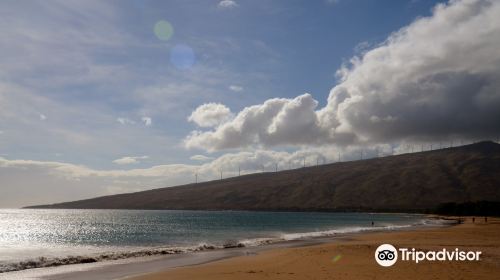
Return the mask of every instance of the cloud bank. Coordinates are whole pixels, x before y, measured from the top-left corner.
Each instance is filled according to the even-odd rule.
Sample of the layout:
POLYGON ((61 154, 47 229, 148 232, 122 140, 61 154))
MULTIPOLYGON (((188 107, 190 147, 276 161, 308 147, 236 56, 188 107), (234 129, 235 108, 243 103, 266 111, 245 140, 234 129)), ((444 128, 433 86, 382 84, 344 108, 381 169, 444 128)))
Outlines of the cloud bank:
MULTIPOLYGON (((269 172, 275 170, 277 163, 279 169, 301 167, 305 159, 307 165, 315 164, 318 159, 323 163, 325 153, 321 151, 303 151, 291 153, 265 150, 247 152, 229 153, 215 159, 204 156, 193 156, 193 160, 207 160, 208 162, 201 164, 174 164, 158 165, 147 168, 138 168, 127 170, 100 170, 81 165, 52 161, 20 160, 13 160, 0 157, 0 176, 2 180, 2 188, 0 188, 0 206, 5 207, 20 207, 29 205, 59 202, 119 193, 131 192, 190 183, 194 182, 197 173, 198 182, 219 179, 221 170, 224 178, 238 175, 238 170, 241 170, 241 174, 246 174, 265 171, 269 172)), ((119 162, 134 163, 137 159, 130 157, 124 157, 119 162)))
MULTIPOLYGON (((261 104, 245 108, 229 121, 216 126, 209 122, 202 126, 204 118, 194 121, 202 127, 214 127, 210 130, 196 130, 186 137, 184 143, 186 148, 197 148, 209 151, 256 146, 285 146, 333 144, 342 145, 385 143, 396 141, 419 140, 432 141, 451 138, 473 139, 495 137, 500 134, 500 110, 500 19, 500 2, 484 0, 461 0, 437 5, 430 17, 421 18, 392 34, 379 46, 359 56, 354 57, 338 71, 339 83, 331 90, 325 107, 317 109, 318 102, 308 93, 292 99, 270 99, 261 104)), ((215 114, 220 109, 205 104, 198 108, 204 108, 203 115, 208 116, 213 108, 215 114)))
POLYGON ((212 157, 210 157, 202 155, 195 155, 190 157, 191 160, 200 161, 207 161, 215 159, 212 157))
POLYGON ((113 163, 121 165, 134 164, 139 163, 141 159, 146 159, 150 157, 146 156, 137 156, 133 157, 127 156, 128 157, 124 157, 114 160, 113 159, 113 163))
MULTIPOLYGON (((157 165, 147 168, 137 168, 126 170, 103 170, 95 169, 82 165, 53 161, 47 161, 8 159, 0 156, 0 176, 2 180, 2 188, 0 188, 0 206, 5 207, 20 207, 29 205, 50 203, 88 198, 97 196, 138 191, 191 183, 195 182, 195 173, 199 182, 219 179, 221 171, 224 178, 237 176, 241 171, 241 175, 259 172, 272 172, 276 170, 291 169, 320 164, 374 157, 387 155, 393 153, 405 153, 413 150, 418 151, 420 147, 405 145, 394 147, 387 145, 381 145, 363 149, 356 147, 340 149, 331 146, 325 147, 306 148, 292 152, 265 150, 261 149, 228 153, 215 158, 199 155, 192 156, 192 160, 207 161, 199 164, 171 164, 157 165)), ((126 156, 123 161, 133 162, 126 156)))

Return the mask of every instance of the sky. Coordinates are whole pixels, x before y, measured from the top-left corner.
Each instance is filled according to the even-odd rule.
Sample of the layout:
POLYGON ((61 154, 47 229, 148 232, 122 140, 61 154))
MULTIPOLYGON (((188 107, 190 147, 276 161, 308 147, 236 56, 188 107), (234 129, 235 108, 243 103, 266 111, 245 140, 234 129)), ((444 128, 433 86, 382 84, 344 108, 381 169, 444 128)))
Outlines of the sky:
POLYGON ((0 207, 5 208, 58 202, 191 183, 197 178, 202 181, 237 175, 240 168, 242 174, 300 167, 306 160, 306 165, 371 157, 427 148, 499 138, 500 127, 500 1, 484 0, 431 1, 421 0, 353 0, 277 1, 211 0, 203 1, 41 1, 7 0, 0 2, 0 188, 0 207))

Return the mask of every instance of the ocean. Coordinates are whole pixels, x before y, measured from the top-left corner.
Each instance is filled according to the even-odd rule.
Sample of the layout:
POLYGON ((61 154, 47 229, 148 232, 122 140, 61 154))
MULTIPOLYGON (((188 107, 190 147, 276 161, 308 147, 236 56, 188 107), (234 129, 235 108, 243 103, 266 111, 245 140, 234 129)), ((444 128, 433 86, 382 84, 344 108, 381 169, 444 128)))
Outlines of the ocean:
POLYGON ((214 211, 140 210, 56 210, 22 209, 0 209, 0 272, 16 271, 40 267, 48 267, 69 264, 98 262, 136 257, 176 254, 226 248, 259 246, 282 241, 296 240, 375 230, 393 230, 420 225, 433 224, 434 222, 422 215, 404 214, 289 212, 214 211))

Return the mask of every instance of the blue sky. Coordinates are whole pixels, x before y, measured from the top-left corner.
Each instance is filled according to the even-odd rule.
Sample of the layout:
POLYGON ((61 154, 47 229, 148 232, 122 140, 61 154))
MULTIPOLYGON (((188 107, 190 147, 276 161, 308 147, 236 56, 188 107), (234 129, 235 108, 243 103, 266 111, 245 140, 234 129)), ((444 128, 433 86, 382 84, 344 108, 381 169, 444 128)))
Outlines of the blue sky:
POLYGON ((1 43, 9 55, 3 81, 26 88, 35 95, 45 97, 61 106, 83 110, 89 106, 104 118, 96 121, 90 116, 72 114, 68 120, 52 120, 60 115, 40 105, 39 113, 47 116, 46 122, 57 121, 58 126, 75 133, 83 133, 92 138, 114 137, 113 144, 123 149, 109 149, 107 141, 94 140, 88 148, 70 143, 59 144, 51 135, 41 136, 36 144, 23 137, 31 133, 21 129, 11 138, 9 124, 2 123, 4 138, 0 152, 14 158, 25 158, 41 160, 61 160, 103 168, 113 168, 112 160, 120 156, 150 154, 151 160, 143 165, 189 161, 191 152, 174 147, 194 128, 186 120, 192 110, 206 102, 222 102, 235 112, 273 97, 294 97, 309 91, 324 106, 330 89, 336 84, 335 71, 356 52, 356 46, 364 42, 373 45, 383 42, 390 33, 409 23, 419 16, 427 16, 434 4, 430 1, 387 1, 382 5, 377 1, 237 1, 234 7, 221 8, 218 1, 111 1, 104 2, 4 1, 2 18, 8 18, 5 27, 15 32, 17 28, 29 34, 36 33, 33 39, 24 41, 22 34, 13 35, 13 41, 1 43), (192 48, 196 58, 194 66, 186 70, 177 69, 170 61, 169 53, 176 44, 185 44, 192 48), (160 20, 171 22, 175 34, 167 41, 161 41, 154 34, 153 27, 160 20), (152 118, 152 127, 119 128, 116 118, 128 118, 139 124, 142 115, 152 118), (164 91, 152 97, 159 100, 142 100, 137 91, 164 91), (32 63, 26 55, 31 49, 39 56, 32 63), (11 66, 18 59, 25 64, 23 68, 11 66), (231 85, 243 88, 239 93, 229 89, 231 85), (128 133, 133 133, 133 143, 127 143, 128 133), (24 51, 14 49, 22 44, 31 44, 20 48, 24 51))
MULTIPOLYGON (((388 1, 363 0, 273 1, 216 0, 212 1, 1 1, 0 6, 0 51, 0 155, 5 170, 0 172, 7 182, 6 169, 17 165, 50 166, 58 170, 80 168, 76 176, 119 177, 123 175, 94 175, 100 172, 141 169, 146 173, 160 166, 172 171, 181 166, 185 175, 206 166, 206 181, 219 170, 224 159, 234 166, 241 155, 257 161, 247 169, 255 171, 273 165, 277 158, 286 157, 288 162, 301 161, 305 154, 330 160, 342 149, 358 153, 356 149, 386 149, 406 147, 411 143, 426 143, 461 139, 470 140, 491 137, 499 132, 494 123, 498 95, 485 89, 497 87, 493 78, 498 72, 495 66, 488 67, 498 53, 493 46, 498 35, 494 20, 498 7, 486 0, 456 1, 394 0, 388 1), (153 29, 159 21, 169 22, 173 28, 173 35, 165 41, 157 37, 153 29), (477 19, 482 18, 486 37, 473 33, 477 19), (483 46, 484 54, 467 55, 478 46, 483 46), (191 53, 187 66, 175 65, 191 53), (475 87, 462 94, 458 89, 466 86, 475 87), (453 27, 463 25, 463 32, 453 27)), ((132 190, 185 183, 190 180, 169 177, 166 170, 161 181, 131 180, 111 179, 105 182, 92 182, 92 188, 77 194, 75 198, 132 190)), ((30 182, 8 177, 9 184, 29 189, 30 182)), ((32 180, 53 173, 36 169, 32 180)), ((66 199, 71 192, 59 185, 60 199, 66 199)), ((52 178, 45 184, 69 184, 64 181, 53 182, 52 178)), ((44 198, 33 202, 51 200, 44 198)))

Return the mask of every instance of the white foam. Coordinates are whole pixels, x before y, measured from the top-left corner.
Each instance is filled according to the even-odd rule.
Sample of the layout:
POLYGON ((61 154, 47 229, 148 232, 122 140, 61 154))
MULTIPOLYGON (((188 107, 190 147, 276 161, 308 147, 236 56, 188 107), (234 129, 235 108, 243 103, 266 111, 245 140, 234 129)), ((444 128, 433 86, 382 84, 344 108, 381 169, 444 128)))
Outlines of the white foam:
POLYGON ((282 234, 281 238, 285 240, 295 240, 311 238, 328 237, 337 235, 342 234, 356 233, 372 231, 387 231, 396 230, 413 227, 419 225, 428 225, 423 223, 422 224, 418 223, 419 224, 403 225, 383 224, 379 226, 365 227, 346 227, 329 230, 309 232, 295 233, 290 233, 282 234))

